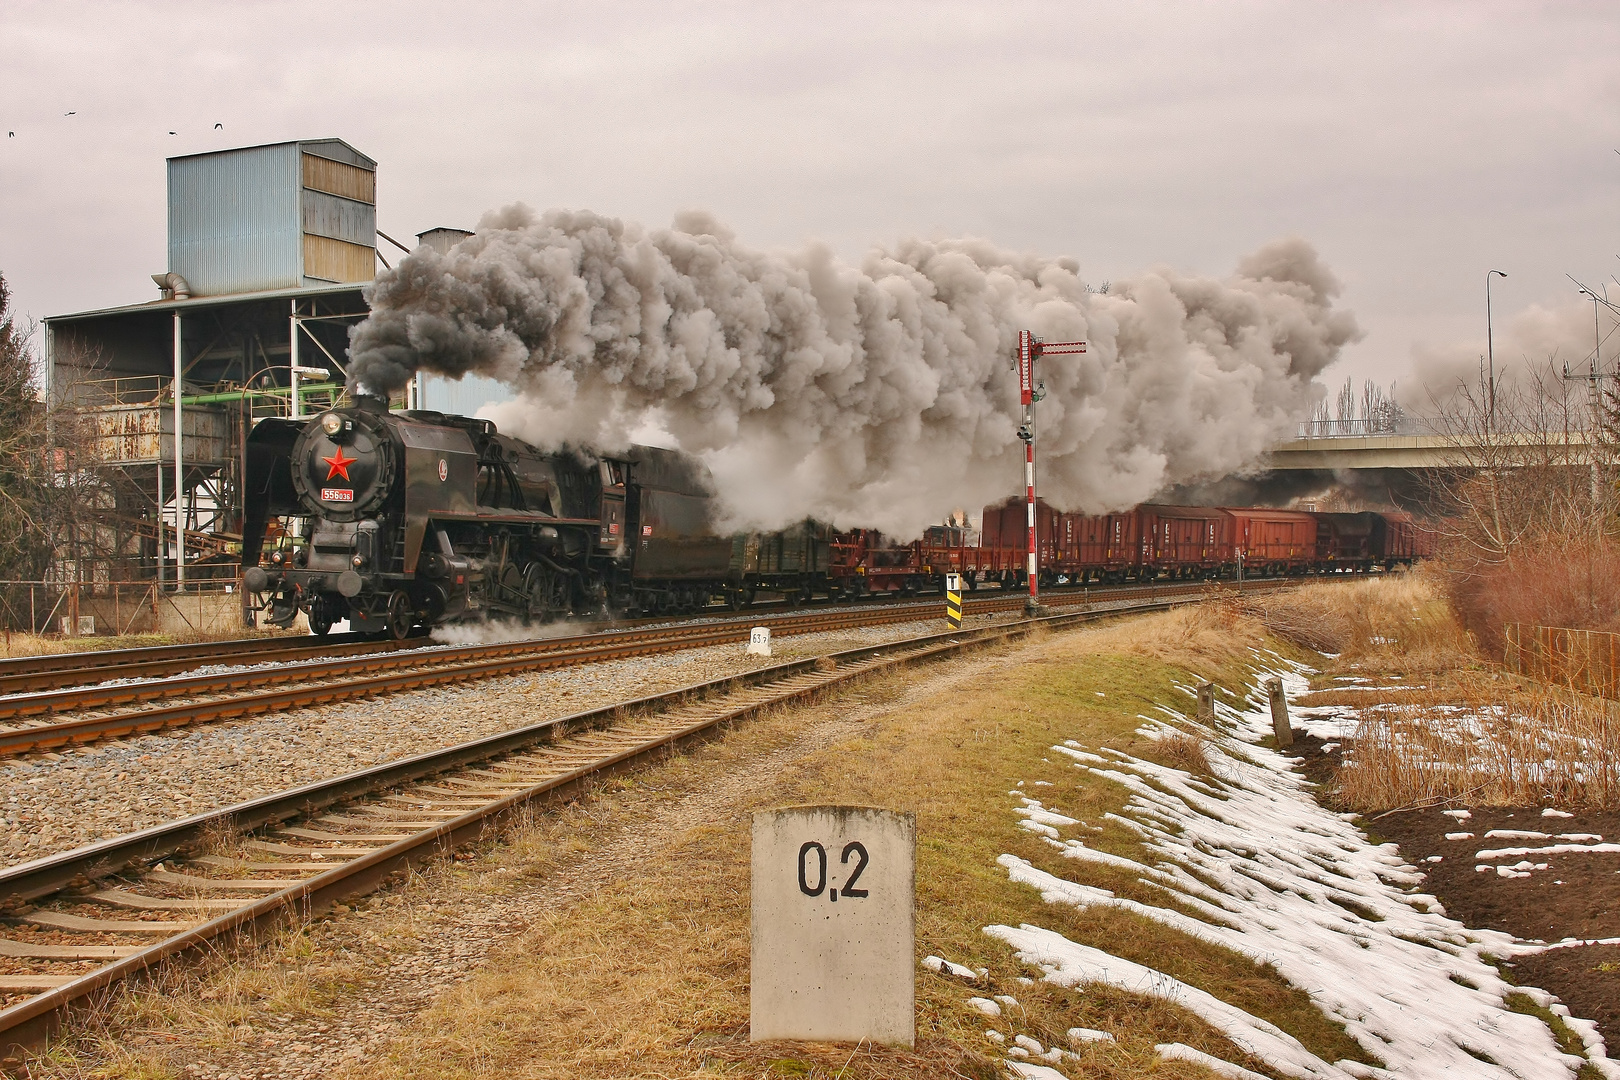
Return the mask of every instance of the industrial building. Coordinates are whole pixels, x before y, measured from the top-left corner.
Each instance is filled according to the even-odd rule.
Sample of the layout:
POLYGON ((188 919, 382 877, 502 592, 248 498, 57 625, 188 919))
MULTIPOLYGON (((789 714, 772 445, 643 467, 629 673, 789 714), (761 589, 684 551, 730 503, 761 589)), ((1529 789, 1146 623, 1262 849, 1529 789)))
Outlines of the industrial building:
MULTIPOLYGON (((75 550, 59 551, 58 582, 78 582, 81 602, 96 583, 161 583, 161 589, 218 589, 234 582, 246 491, 242 490, 246 434, 260 418, 306 416, 331 404, 343 390, 350 328, 369 313, 362 286, 373 280, 378 266, 375 161, 339 138, 276 143, 172 158, 167 161, 168 266, 152 276, 158 294, 150 302, 51 317, 44 320, 44 355, 50 401, 75 407, 92 444, 85 456, 94 472, 94 527, 81 533, 75 550)), ((417 238, 444 251, 470 233, 436 228, 417 238)))

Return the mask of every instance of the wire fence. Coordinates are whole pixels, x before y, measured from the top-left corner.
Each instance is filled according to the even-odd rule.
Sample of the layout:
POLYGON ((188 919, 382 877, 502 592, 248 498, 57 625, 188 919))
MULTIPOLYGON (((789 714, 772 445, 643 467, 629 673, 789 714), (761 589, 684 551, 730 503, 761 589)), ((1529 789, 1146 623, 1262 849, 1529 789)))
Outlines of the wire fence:
POLYGON ((1519 674, 1609 700, 1620 700, 1620 634, 1606 632, 1513 623, 1505 627, 1507 667, 1519 674))
POLYGON ((234 577, 190 580, 178 591, 173 582, 161 584, 153 580, 64 582, 0 580, 0 631, 76 636, 139 633, 163 624, 203 631, 203 623, 217 623, 216 610, 233 611, 242 596, 238 579, 234 577))

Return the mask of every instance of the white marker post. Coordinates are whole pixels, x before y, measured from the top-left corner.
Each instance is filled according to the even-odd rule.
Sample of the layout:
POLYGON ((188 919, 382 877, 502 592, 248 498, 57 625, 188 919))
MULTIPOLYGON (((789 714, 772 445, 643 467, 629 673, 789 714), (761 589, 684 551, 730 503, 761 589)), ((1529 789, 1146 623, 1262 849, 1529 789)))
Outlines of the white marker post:
POLYGON ((755 627, 751 629, 749 642, 745 650, 745 655, 757 655, 767 657, 772 655, 770 627, 755 627))
POLYGON ((758 812, 753 817, 752 845, 751 1041, 793 1040, 915 1045, 915 815, 865 807, 817 806, 758 812))

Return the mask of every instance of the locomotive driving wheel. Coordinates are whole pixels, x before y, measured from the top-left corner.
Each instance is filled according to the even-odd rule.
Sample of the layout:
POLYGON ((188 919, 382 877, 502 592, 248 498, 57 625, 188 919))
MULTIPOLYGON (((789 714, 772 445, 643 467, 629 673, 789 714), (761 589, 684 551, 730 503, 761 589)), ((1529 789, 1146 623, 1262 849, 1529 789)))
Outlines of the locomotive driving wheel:
POLYGON ((526 615, 531 620, 542 620, 547 616, 549 608, 549 600, 552 590, 548 568, 536 561, 528 566, 523 579, 523 591, 526 604, 526 615))
POLYGON ((537 561, 528 565, 523 578, 523 590, 526 603, 526 615, 530 620, 541 621, 567 614, 570 606, 570 585, 565 576, 556 572, 545 563, 537 561))
POLYGON ((404 640, 409 634, 415 622, 415 610, 408 594, 403 590, 396 590, 390 596, 387 603, 386 620, 386 632, 394 641, 404 640))

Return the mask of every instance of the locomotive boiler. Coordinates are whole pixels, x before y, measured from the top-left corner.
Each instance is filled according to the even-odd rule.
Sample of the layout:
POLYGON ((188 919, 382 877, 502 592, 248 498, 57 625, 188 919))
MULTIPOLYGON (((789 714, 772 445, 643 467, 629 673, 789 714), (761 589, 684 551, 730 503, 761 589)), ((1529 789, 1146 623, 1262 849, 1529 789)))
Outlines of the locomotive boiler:
POLYGON ((641 446, 615 457, 570 450, 549 453, 499 433, 491 421, 424 411, 390 412, 381 399, 360 396, 352 407, 332 409, 309 421, 263 420, 250 436, 246 478, 250 510, 244 531, 244 588, 265 597, 271 623, 287 627, 302 610, 317 635, 346 618, 355 630, 404 638, 414 626, 491 616, 538 619, 603 610, 667 612, 698 609, 719 594, 737 604, 762 581, 738 560, 738 542, 713 530, 713 495, 705 467, 685 454, 641 446))

